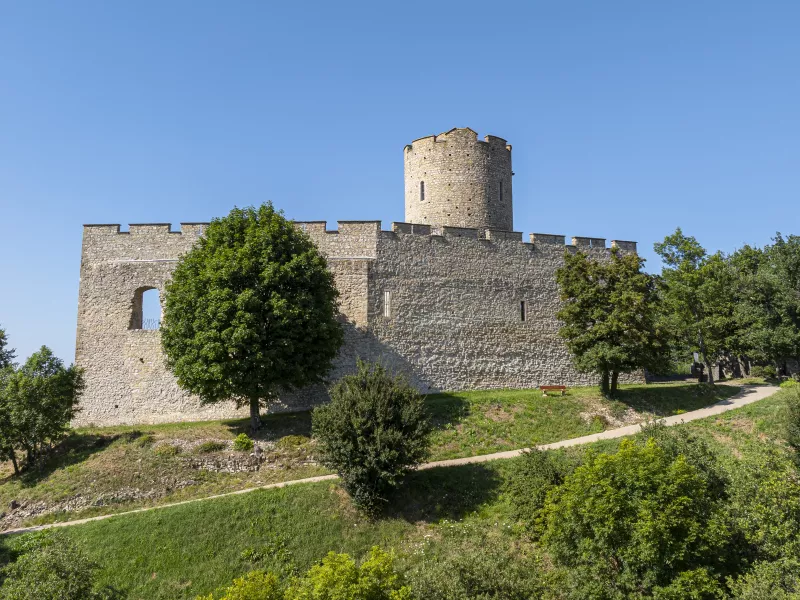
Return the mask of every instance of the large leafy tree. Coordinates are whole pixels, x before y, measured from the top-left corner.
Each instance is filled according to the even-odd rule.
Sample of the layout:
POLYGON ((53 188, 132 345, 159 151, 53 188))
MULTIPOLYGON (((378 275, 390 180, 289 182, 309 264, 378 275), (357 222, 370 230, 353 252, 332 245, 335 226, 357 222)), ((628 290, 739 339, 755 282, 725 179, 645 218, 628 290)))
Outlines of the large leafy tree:
POLYGON ((657 372, 668 360, 669 347, 666 332, 658 322, 658 293, 653 278, 642 271, 644 260, 636 254, 613 251, 609 260, 598 261, 580 252, 573 253, 568 251, 565 255, 565 265, 556 272, 563 305, 557 316, 563 324, 559 332, 573 356, 576 368, 581 371, 600 374, 603 394, 616 394, 619 374, 645 368, 657 372))
POLYGON ((181 258, 166 289, 161 341, 169 364, 181 387, 199 396, 203 403, 212 403, 233 399, 239 406, 249 404, 252 430, 261 427, 260 408, 275 400, 280 391, 298 388, 320 381, 329 370, 343 339, 337 304, 338 294, 326 262, 309 237, 288 221, 268 203, 256 208, 235 208, 226 217, 214 220, 196 245, 181 258))
POLYGON ((740 297, 736 307, 736 315, 740 328, 741 344, 754 359, 778 364, 788 358, 794 358, 800 365, 800 236, 789 236, 785 238, 778 232, 772 244, 762 250, 745 247, 731 255, 731 261, 740 276, 740 297))
POLYGON ((661 276, 663 302, 665 319, 671 331, 680 345, 699 353, 707 369, 709 382, 713 384, 712 366, 723 353, 736 345, 738 332, 736 320, 734 315, 737 295, 736 277, 728 262, 720 252, 709 255, 693 236, 685 236, 679 227, 675 232, 653 246, 664 264, 661 276))
POLYGON ((75 366, 65 367, 63 361, 54 356, 51 350, 44 346, 39 351, 30 356, 19 369, 7 368, 0 374, 0 456, 12 462, 16 473, 20 472, 18 452, 24 452, 29 467, 42 457, 45 449, 63 437, 78 409, 77 403, 84 386, 82 371, 75 366))

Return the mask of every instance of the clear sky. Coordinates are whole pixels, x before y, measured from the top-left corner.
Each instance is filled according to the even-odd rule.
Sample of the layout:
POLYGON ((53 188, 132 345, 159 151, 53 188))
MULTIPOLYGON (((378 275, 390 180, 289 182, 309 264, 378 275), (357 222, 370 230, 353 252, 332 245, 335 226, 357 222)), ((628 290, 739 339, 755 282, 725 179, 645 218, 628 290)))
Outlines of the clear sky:
POLYGON ((403 146, 416 138, 462 126, 506 138, 513 146, 515 229, 638 241, 651 269, 658 269, 651 246, 679 225, 710 249, 731 251, 745 243, 764 245, 776 231, 800 234, 800 3, 795 1, 565 2, 323 2, 35 2, 0 0, 0 320, 22 358, 44 343, 67 361, 73 360, 82 223, 193 222, 223 215, 232 207, 271 200, 291 218, 329 221, 359 219, 403 220, 403 146))

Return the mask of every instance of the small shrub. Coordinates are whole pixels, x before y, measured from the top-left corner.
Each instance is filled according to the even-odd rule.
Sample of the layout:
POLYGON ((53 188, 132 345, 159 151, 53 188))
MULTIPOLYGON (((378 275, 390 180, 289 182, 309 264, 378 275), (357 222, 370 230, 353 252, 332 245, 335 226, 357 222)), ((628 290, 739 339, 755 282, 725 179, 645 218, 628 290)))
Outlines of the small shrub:
POLYGON ((535 448, 523 454, 515 463, 513 472, 506 485, 506 490, 511 502, 514 517, 525 524, 526 529, 535 535, 540 534, 540 513, 545 503, 545 499, 548 491, 562 483, 565 475, 574 468, 563 459, 557 460, 552 452, 541 451, 535 448))
POLYGON ((776 368, 771 365, 761 366, 763 365, 757 365, 750 368, 750 375, 753 377, 774 378, 777 374, 776 368))
POLYGON ((0 580, 4 579, 0 588, 0 597, 4 600, 100 600, 118 597, 112 589, 99 589, 95 582, 97 565, 90 561, 80 549, 71 542, 58 535, 48 533, 24 537, 15 541, 10 553, 16 556, 16 560, 4 567, 0 573, 0 580))
POLYGON ((794 459, 797 465, 800 466, 800 387, 795 387, 790 393, 787 403, 787 432, 786 430, 787 441, 794 454, 794 459))
POLYGON ((539 566, 507 541, 483 537, 479 539, 455 540, 445 540, 435 546, 434 554, 425 553, 424 558, 409 570, 408 576, 414 599, 419 600, 526 600, 542 597, 539 576, 539 566))
POLYGON ((138 437, 133 443, 139 447, 144 448, 152 446, 155 442, 155 437, 150 434, 146 434, 138 437))
POLYGON ((154 448, 153 452, 160 457, 173 457, 177 455, 181 452, 181 448, 177 446, 169 444, 160 444, 154 448))
POLYGON ((254 449, 254 443, 252 439, 245 433, 240 433, 235 439, 233 444, 233 448, 238 451, 243 452, 248 452, 254 449))
MULTIPOLYGON (((259 571, 252 571, 244 576, 233 581, 232 585, 225 590, 224 595, 219 597, 217 600, 283 600, 283 590, 276 575, 259 571)), ((197 600, 214 600, 213 594, 203 597, 198 597, 197 600)))
POLYGON ((295 449, 309 443, 311 439, 306 436, 300 435, 289 435, 281 438, 276 442, 276 447, 280 449, 295 449))
POLYGON ((796 387, 800 385, 800 381, 797 380, 793 378, 791 379, 786 379, 785 381, 781 382, 780 387, 783 388, 791 388, 796 387))
POLYGON ((346 554, 329 553, 319 564, 314 566, 303 576, 292 580, 284 596, 285 600, 411 600, 411 589, 404 584, 404 578, 394 567, 394 555, 373 547, 365 561, 359 566, 346 554))
POLYGON ((223 442, 214 440, 207 440, 199 445, 197 448, 197 453, 209 453, 218 452, 227 448, 227 444, 223 442))
POLYGON ((357 374, 345 376, 334 385, 331 391, 331 402, 314 410, 312 423, 314 435, 318 442, 317 450, 321 463, 337 472, 345 489, 359 508, 372 515, 381 509, 409 471, 422 462, 428 453, 430 428, 422 397, 402 379, 390 376, 381 365, 369 365, 359 360, 357 374))

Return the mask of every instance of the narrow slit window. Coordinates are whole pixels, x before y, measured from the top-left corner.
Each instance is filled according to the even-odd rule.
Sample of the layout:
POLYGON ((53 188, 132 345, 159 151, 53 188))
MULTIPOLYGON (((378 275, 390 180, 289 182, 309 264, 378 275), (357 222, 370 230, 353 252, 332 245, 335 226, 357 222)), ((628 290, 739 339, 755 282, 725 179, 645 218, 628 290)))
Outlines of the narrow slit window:
POLYGON ((384 291, 384 301, 383 314, 385 318, 391 318, 392 308, 391 304, 392 296, 390 291, 384 291))
POLYGON ((425 199, 425 185, 424 181, 420 181, 420 201, 424 201, 425 199))
POLYGON ((501 203, 503 200, 503 184, 502 179, 499 183, 499 199, 501 203))
POLYGON ((526 322, 526 302, 521 300, 520 305, 520 317, 522 322, 526 322))

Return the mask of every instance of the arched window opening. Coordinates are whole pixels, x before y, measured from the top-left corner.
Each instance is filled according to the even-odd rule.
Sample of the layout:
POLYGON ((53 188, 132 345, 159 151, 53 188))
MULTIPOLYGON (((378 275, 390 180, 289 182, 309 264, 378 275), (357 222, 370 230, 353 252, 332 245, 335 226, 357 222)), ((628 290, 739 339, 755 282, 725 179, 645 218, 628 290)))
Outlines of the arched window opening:
POLYGON ((420 201, 424 201, 425 199, 425 185, 424 181, 420 181, 420 201))
POLYGON ((159 291, 155 288, 151 287, 143 287, 135 290, 132 306, 131 317, 129 329, 134 330, 156 330, 160 328, 161 316, 161 307, 159 291))

